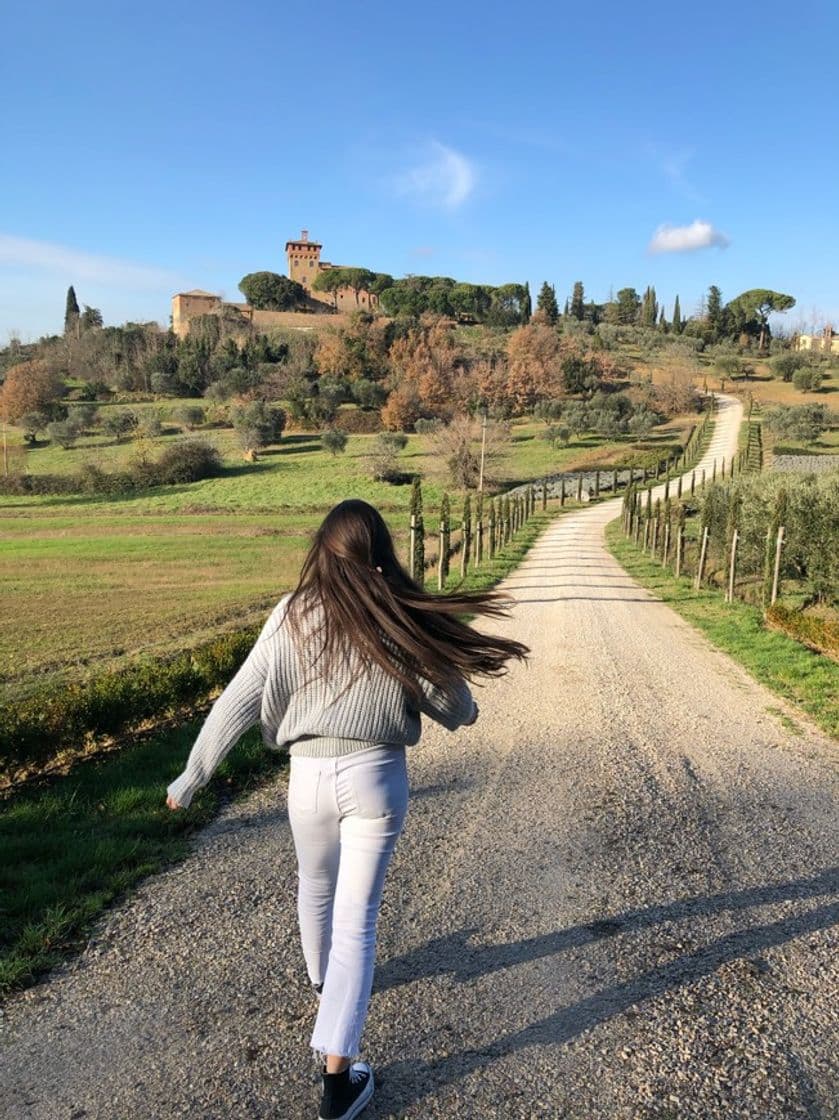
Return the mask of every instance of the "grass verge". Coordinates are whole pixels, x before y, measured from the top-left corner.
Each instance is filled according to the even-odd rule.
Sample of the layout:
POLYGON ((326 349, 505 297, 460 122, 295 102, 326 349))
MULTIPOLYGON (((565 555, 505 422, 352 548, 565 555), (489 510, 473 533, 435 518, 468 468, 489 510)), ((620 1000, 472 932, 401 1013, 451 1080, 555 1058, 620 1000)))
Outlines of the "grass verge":
POLYGON ((829 734, 839 737, 839 665, 783 634, 765 627, 761 609, 738 601, 731 604, 725 602, 722 593, 707 589, 695 591, 691 580, 682 576, 678 579, 644 554, 624 535, 618 518, 606 527, 606 542, 612 554, 630 575, 708 636, 711 641, 745 668, 759 681, 777 694, 795 703, 829 734))
MULTIPOLYGON (((265 750, 257 729, 248 733, 229 754, 187 811, 171 812, 165 805, 165 787, 180 773, 202 723, 193 721, 170 731, 151 733, 124 743, 120 749, 79 762, 68 774, 43 779, 9 793, 0 804, 0 996, 28 986, 64 959, 84 948, 95 920, 144 877, 184 858, 190 850, 189 835, 208 823, 223 805, 275 777, 286 764, 286 755, 265 750)), ((470 571, 461 586, 474 590, 493 586, 513 570, 558 510, 536 511, 515 538, 476 571, 470 571)), ((459 569, 448 579, 449 590, 460 584, 459 569)))

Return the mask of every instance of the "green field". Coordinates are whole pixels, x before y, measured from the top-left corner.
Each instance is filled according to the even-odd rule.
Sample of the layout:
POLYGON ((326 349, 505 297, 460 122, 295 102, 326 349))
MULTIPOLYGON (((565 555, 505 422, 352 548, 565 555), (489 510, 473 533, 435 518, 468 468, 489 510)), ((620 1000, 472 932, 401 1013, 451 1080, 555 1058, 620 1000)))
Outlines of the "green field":
MULTIPOLYGON (((384 513, 404 554, 406 548, 410 486, 372 482, 364 465, 373 436, 351 436, 345 453, 334 458, 322 450, 317 434, 289 434, 252 464, 243 462, 232 430, 216 428, 195 433, 217 445, 225 461, 222 477, 115 498, 76 496, 0 496, 0 578, 4 587, 4 608, 0 622, 0 676, 15 693, 39 674, 87 671, 140 652, 157 654, 197 642, 220 630, 254 622, 294 583, 313 532, 330 506, 349 496, 364 497, 384 513)), ((514 424, 512 441, 495 477, 499 487, 596 462, 610 464, 632 453, 631 442, 605 442, 590 436, 555 449, 540 436, 545 424, 522 422, 514 424)), ((124 467, 138 450, 138 443, 91 435, 69 450, 45 444, 25 452, 26 469, 34 475, 74 471, 88 461, 110 470, 124 467)), ((421 474, 429 532, 446 484, 445 466, 434 453, 427 437, 412 435, 401 457, 405 472, 421 474)), ((689 429, 690 419, 662 426, 651 446, 673 446, 689 429)), ((183 435, 173 432, 154 440, 154 453, 183 435)))

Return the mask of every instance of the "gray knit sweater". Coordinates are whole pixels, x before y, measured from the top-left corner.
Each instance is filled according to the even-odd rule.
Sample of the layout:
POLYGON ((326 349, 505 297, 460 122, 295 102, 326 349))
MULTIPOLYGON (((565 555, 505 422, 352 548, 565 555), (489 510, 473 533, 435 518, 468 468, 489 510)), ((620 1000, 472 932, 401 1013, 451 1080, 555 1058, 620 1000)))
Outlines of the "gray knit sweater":
POLYGON ((454 700, 428 681, 418 677, 424 699, 417 710, 403 685, 377 666, 351 680, 359 665, 352 663, 326 680, 317 678, 295 645, 289 625, 284 623, 289 594, 278 602, 242 666, 214 704, 190 752, 184 772, 166 788, 181 806, 188 807, 195 793, 207 784, 216 768, 246 730, 260 722, 264 744, 274 750, 288 746, 290 754, 331 757, 378 745, 401 747, 417 743, 421 734, 420 711, 452 731, 475 718, 475 704, 467 683, 458 676, 454 700))

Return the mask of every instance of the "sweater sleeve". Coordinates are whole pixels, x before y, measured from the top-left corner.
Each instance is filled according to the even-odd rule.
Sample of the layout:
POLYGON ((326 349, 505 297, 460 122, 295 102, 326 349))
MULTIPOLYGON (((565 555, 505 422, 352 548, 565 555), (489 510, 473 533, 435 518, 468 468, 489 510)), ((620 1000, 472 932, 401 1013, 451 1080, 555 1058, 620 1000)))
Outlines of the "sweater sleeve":
POLYGON ((468 685, 462 677, 458 676, 454 695, 447 694, 444 690, 423 678, 417 678, 423 693, 423 698, 419 706, 422 712, 451 731, 471 722, 475 714, 476 705, 468 685))
POLYGON ((195 793, 207 784, 220 763, 247 730, 259 721, 263 693, 271 662, 271 646, 270 637, 278 622, 278 613, 284 599, 271 615, 241 667, 213 705, 191 750, 183 773, 167 787, 167 792, 184 808, 189 806, 195 793))

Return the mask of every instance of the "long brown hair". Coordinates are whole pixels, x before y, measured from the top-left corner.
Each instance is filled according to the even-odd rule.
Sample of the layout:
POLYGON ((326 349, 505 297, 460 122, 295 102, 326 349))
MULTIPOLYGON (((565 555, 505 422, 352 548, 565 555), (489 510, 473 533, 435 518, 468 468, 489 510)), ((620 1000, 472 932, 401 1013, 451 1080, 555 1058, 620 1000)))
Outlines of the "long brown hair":
POLYGON ((288 604, 286 615, 296 635, 303 636, 302 620, 322 606, 322 615, 314 632, 306 635, 306 641, 320 640, 320 648, 314 659, 322 676, 328 676, 335 663, 355 651, 363 668, 374 664, 401 681, 416 702, 422 695, 415 677, 422 676, 447 692, 454 688, 453 671, 465 677, 502 675, 510 658, 525 660, 531 651, 521 642, 476 631, 459 617, 467 613, 504 617, 512 601, 496 592, 458 592, 437 595, 424 590, 409 576, 396 557, 390 532, 377 509, 361 499, 348 499, 333 507, 322 523, 302 567, 299 583, 288 604))

